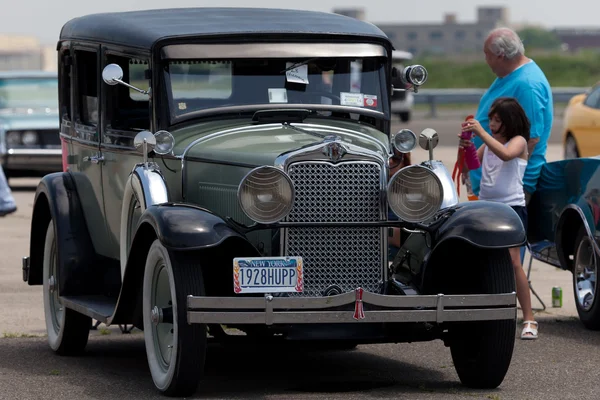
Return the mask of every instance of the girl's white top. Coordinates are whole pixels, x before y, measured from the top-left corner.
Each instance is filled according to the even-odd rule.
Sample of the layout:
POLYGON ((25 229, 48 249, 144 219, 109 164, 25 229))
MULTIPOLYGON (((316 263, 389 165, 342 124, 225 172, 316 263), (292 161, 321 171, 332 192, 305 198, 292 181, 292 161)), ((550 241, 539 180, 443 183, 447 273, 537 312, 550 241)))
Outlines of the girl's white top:
POLYGON ((482 160, 482 172, 480 184, 480 189, 479 200, 484 200, 504 203, 510 206, 526 206, 523 184, 523 179, 525 171, 527 165, 527 161, 519 157, 513 159, 505 162, 497 156, 485 146, 482 160))

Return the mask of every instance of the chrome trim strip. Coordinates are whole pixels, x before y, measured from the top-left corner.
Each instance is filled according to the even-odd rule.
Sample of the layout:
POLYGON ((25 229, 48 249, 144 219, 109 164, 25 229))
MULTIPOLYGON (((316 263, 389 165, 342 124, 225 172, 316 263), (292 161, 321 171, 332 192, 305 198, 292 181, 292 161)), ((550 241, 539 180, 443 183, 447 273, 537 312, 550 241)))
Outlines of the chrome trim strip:
POLYGON ((358 302, 355 291, 343 294, 325 297, 275 297, 266 293, 264 297, 242 298, 238 297, 217 297, 187 296, 187 315, 188 323, 232 323, 255 324, 316 323, 391 322, 434 322, 475 321, 513 319, 517 318, 516 292, 490 295, 485 294, 471 295, 414 295, 400 296, 384 295, 363 291, 361 303, 392 308, 391 310, 365 310, 364 317, 357 319, 354 311, 315 311, 329 309, 358 302), (234 309, 259 310, 261 311, 212 311, 215 310, 236 310, 234 309), (461 307, 449 310, 447 307, 461 307), (482 309, 478 307, 499 307, 482 309))
POLYGON ((132 172, 139 180, 143 194, 144 204, 146 208, 153 205, 169 202, 169 195, 166 183, 160 169, 156 163, 150 162, 148 164, 148 168, 146 168, 144 164, 137 164, 132 172))
POLYGON ((59 149, 8 149, 7 155, 16 155, 37 156, 62 156, 62 149, 58 148, 59 149))
POLYGON ((161 59, 203 59, 226 58, 275 58, 306 57, 310 58, 319 57, 387 57, 387 52, 384 46, 366 43, 262 43, 240 44, 181 44, 167 45, 161 49, 161 59))
POLYGON ((129 201, 124 198, 131 192, 136 198, 141 208, 142 214, 149 206, 170 202, 170 197, 166 183, 161 171, 157 164, 153 162, 149 162, 147 168, 144 163, 136 164, 129 176, 125 186, 124 196, 122 204, 121 217, 120 235, 119 239, 121 272, 123 278, 129 253, 129 244, 127 243, 129 222, 130 216, 128 206, 129 201))
POLYGON ((442 185, 443 189, 443 200, 440 209, 442 209, 456 205, 459 203, 459 197, 454 183, 449 172, 445 166, 442 161, 436 160, 422 162, 422 165, 426 166, 432 170, 436 174, 440 181, 442 185))

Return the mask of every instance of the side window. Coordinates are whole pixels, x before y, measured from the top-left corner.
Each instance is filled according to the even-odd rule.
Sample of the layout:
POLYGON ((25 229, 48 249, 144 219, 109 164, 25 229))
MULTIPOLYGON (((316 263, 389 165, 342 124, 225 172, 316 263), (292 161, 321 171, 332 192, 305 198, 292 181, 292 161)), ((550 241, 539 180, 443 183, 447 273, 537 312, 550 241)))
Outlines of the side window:
POLYGON ((63 49, 60 54, 60 65, 58 78, 59 82, 59 97, 60 109, 59 111, 61 120, 71 120, 71 94, 72 58, 70 55, 69 49, 63 49))
POLYGON ((97 127, 98 125, 98 80, 97 53, 92 51, 80 50, 75 50, 75 56, 77 87, 77 108, 78 114, 75 119, 82 124, 97 127))
POLYGON ((600 86, 597 86, 597 87, 593 89, 591 93, 588 95, 584 101, 584 104, 589 107, 596 108, 600 108, 600 86))
MULTIPOLYGON (((119 135, 131 136, 132 138, 138 131, 150 129, 150 113, 149 96, 138 92, 123 85, 113 85, 115 86, 104 85, 106 96, 105 121, 106 133, 110 134, 110 132, 119 131, 119 135)), ((147 73, 149 66, 148 60, 133 58, 111 54, 107 54, 104 65, 114 63, 119 65, 123 70, 123 81, 143 90, 147 90, 150 86, 150 82, 147 78, 147 73)), ((119 143, 115 134, 113 138, 106 142, 119 143)))

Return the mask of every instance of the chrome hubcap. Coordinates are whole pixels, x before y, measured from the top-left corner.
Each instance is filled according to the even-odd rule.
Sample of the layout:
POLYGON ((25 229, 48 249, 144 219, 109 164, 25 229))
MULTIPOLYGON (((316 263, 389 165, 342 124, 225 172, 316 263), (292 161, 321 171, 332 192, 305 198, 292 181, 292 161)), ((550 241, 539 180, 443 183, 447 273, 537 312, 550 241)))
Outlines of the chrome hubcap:
POLYGON ((166 266, 160 264, 155 268, 151 298, 151 309, 150 318, 153 328, 153 335, 154 343, 157 355, 157 360, 164 371, 168 370, 172 354, 174 341, 175 327, 173 323, 173 314, 172 301, 169 281, 169 277, 166 266))
POLYGON ((597 270, 595 256, 593 247, 588 237, 585 237, 580 244, 578 248, 575 260, 574 274, 576 297, 580 307, 588 312, 594 303, 596 288, 596 282, 597 270))

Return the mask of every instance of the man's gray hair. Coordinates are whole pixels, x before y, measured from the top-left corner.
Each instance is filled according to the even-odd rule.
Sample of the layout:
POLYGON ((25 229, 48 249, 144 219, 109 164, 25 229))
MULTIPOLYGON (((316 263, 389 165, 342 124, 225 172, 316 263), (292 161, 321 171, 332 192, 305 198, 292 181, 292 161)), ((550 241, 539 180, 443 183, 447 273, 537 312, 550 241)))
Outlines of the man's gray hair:
POLYGON ((520 38, 516 32, 508 28, 496 28, 490 32, 488 36, 489 40, 489 49, 496 55, 503 56, 507 59, 512 59, 519 55, 524 55, 525 53, 524 46, 520 38))

